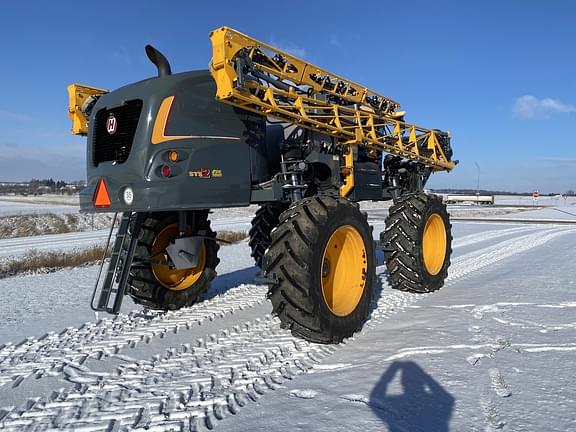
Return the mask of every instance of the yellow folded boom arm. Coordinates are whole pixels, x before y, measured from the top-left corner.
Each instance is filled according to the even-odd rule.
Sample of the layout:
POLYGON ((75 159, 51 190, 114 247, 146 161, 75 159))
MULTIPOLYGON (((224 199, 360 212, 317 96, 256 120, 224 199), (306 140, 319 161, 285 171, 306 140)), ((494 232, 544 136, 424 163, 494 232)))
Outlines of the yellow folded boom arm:
POLYGON ((76 135, 87 135, 88 131, 88 119, 90 112, 98 97, 109 92, 106 90, 100 89, 79 84, 72 84, 67 87, 69 99, 68 115, 72 123, 72 133, 76 135))
POLYGON ((335 137, 339 145, 362 145, 422 163, 436 171, 452 169, 455 165, 446 155, 438 139, 437 131, 404 122, 397 102, 291 55, 227 27, 221 27, 210 34, 213 52, 210 69, 217 86, 217 99, 233 106, 291 123, 335 137))

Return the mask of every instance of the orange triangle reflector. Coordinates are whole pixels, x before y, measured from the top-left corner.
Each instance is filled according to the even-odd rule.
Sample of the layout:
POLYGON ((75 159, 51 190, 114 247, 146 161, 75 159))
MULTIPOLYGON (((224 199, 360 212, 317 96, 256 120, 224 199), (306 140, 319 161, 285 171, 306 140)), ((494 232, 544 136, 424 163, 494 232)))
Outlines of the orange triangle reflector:
POLYGON ((100 179, 97 185, 93 199, 94 207, 99 208, 107 208, 111 206, 111 202, 108 190, 106 185, 104 179, 100 179))

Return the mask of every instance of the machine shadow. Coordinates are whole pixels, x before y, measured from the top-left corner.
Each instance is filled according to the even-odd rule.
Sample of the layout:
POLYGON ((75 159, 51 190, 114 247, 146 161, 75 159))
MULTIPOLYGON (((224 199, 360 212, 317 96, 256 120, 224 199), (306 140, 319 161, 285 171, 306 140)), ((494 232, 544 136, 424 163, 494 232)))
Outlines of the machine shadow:
POLYGON ((369 405, 373 411, 387 426, 390 432, 422 431, 433 432, 448 432, 455 398, 417 364, 411 361, 394 361, 384 373, 370 394, 369 405), (397 383, 393 383, 394 379, 398 373, 401 390, 397 383))
POLYGON ((217 276, 212 282, 212 284, 210 288, 202 298, 202 301, 207 300, 224 293, 230 289, 243 284, 255 284, 254 278, 259 270, 257 266, 251 266, 217 276))

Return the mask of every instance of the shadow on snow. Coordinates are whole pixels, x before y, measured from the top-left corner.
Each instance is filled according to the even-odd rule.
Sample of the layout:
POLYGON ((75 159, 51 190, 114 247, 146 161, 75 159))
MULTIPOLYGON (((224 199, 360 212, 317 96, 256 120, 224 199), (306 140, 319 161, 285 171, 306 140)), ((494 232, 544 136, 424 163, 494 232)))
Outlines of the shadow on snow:
POLYGON ((202 298, 202 300, 207 300, 224 293, 233 288, 243 284, 255 284, 254 278, 259 270, 259 268, 255 266, 245 268, 241 269, 220 275, 219 275, 213 280, 210 288, 202 298))
POLYGON ((394 361, 382 376, 370 394, 369 405, 373 411, 387 426, 390 432, 424 431, 429 432, 449 432, 449 422, 454 404, 454 397, 449 393, 417 364, 411 361, 394 361), (399 380, 394 379, 399 374, 399 380))

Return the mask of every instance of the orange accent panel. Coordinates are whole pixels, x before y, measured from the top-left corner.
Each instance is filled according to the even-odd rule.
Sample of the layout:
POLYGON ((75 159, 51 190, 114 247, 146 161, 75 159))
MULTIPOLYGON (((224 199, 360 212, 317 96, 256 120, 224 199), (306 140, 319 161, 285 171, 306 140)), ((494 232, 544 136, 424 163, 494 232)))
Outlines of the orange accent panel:
POLYGON ((107 208, 111 206, 111 201, 109 193, 104 179, 100 179, 97 185, 93 199, 94 207, 99 208, 107 208))
POLYGON ((151 140, 152 144, 158 144, 170 141, 186 139, 190 138, 190 136, 170 136, 165 135, 166 126, 173 102, 175 98, 174 96, 169 96, 164 99, 161 104, 156 117, 153 128, 151 140))

